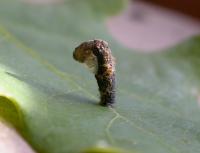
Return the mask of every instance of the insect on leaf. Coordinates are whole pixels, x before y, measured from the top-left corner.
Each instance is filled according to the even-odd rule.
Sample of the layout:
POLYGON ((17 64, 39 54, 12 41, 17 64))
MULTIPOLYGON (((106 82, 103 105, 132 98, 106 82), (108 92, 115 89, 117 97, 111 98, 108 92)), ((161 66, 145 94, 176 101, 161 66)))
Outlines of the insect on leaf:
POLYGON ((105 18, 119 11, 124 1, 120 0, 103 0, 99 1, 85 0, 69 0, 53 5, 31 5, 22 1, 12 0, 0 0, 0 96, 0 112, 4 107, 7 111, 7 115, 1 115, 14 124, 27 142, 31 144, 35 150, 41 153, 66 153, 90 151, 97 152, 114 152, 123 150, 127 152, 150 153, 200 153, 200 109, 199 105, 200 85, 200 51, 200 37, 195 37, 164 52, 148 54, 143 54, 122 47, 109 34, 105 25, 105 18), (94 38, 99 38, 107 41, 116 60, 116 103, 112 109, 97 105, 99 101, 98 88, 94 76, 85 69, 78 63, 73 60, 72 54, 76 46, 82 42, 94 38), (10 119, 13 112, 8 110, 13 110, 16 114, 20 114, 19 124, 10 119), (104 146, 105 148, 99 149, 99 146, 104 146))

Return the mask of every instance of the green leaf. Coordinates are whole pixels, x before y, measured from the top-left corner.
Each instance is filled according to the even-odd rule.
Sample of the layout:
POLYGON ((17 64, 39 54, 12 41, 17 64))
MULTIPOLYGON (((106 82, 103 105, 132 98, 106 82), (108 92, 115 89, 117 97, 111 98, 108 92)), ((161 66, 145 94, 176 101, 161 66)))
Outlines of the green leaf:
POLYGON ((17 106, 17 102, 13 99, 4 93, 2 94, 4 95, 0 95, 0 116, 1 122, 6 122, 4 121, 8 122, 13 125, 16 129, 21 130, 22 130, 23 126, 23 119, 21 115, 21 111, 18 109, 21 109, 17 106))
POLYGON ((117 12, 124 1, 120 0, 85 1, 69 0, 62 4, 40 6, 12 0, 0 0, 0 95, 1 116, 10 121, 24 137, 38 152, 45 153, 102 152, 125 152, 152 153, 200 153, 200 109, 199 105, 200 83, 200 37, 196 37, 162 53, 142 54, 121 47, 108 33, 104 22, 107 16, 117 12), (82 42, 94 38, 100 38, 108 41, 113 53, 117 60, 117 103, 113 109, 98 106, 98 88, 94 76, 85 69, 78 63, 73 60, 72 55, 74 48, 82 42))

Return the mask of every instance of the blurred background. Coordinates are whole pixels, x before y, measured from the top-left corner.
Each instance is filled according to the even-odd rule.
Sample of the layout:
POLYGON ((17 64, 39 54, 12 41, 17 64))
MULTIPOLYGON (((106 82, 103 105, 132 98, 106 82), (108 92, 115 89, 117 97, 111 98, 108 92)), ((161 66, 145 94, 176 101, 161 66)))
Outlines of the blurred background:
MULTIPOLYGON (((184 40, 195 35, 200 34, 200 0, 129 0, 129 4, 127 8, 120 14, 114 17, 110 18, 107 22, 107 26, 112 36, 120 42, 125 46, 129 48, 139 49, 140 51, 149 52, 162 50, 164 48, 171 47, 184 40)), ((24 0, 30 3, 37 4, 62 3, 64 0, 24 0)))
POLYGON ((115 38, 121 42, 126 46, 130 48, 136 48, 143 51, 157 51, 167 47, 170 47, 192 36, 200 34, 200 1, 198 0, 163 0, 135 0, 130 2, 128 8, 120 15, 111 19, 107 22, 108 27, 110 31, 115 38))

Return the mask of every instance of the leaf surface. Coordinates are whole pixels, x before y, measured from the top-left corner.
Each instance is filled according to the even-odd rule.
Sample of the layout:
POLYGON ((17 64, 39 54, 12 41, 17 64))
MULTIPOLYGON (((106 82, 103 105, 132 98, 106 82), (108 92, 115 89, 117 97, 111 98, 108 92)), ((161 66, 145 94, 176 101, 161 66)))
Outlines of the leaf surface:
POLYGON ((0 0, 0 100, 1 112, 5 108, 5 112, 0 114, 15 125, 20 132, 25 138, 38 152, 45 153, 63 153, 82 152, 89 149, 89 152, 113 152, 124 150, 131 152, 148 153, 196 153, 200 152, 200 110, 199 106, 200 76, 200 71, 199 67, 200 63, 200 38, 196 37, 181 44, 162 53, 142 54, 124 48, 114 41, 107 31, 105 24, 105 19, 110 15, 117 12, 123 4, 123 1, 106 0, 98 1, 87 0, 83 1, 79 0, 67 0, 64 4, 50 5, 31 5, 23 2, 11 0, 0 0), (117 60, 117 102, 114 109, 110 109, 97 105, 99 100, 97 85, 93 75, 91 74, 78 63, 73 60, 72 53, 75 47, 83 41, 94 38, 100 38, 108 41, 113 53, 117 60), (103 144, 110 147, 107 149, 98 150, 98 146, 103 144), (11 119, 14 113, 19 123, 16 123, 11 119))

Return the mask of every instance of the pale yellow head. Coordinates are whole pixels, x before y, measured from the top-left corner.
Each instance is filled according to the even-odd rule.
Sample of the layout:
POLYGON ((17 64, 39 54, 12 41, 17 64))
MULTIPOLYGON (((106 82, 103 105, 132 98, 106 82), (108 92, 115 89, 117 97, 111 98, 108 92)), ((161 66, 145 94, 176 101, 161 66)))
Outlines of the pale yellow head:
POLYGON ((94 41, 87 41, 89 42, 85 42, 81 44, 77 47, 75 49, 73 53, 73 56, 75 60, 81 63, 84 63, 89 69, 92 73, 96 73, 98 69, 98 65, 97 58, 93 53, 92 48, 93 48, 93 44, 92 42, 94 41))

